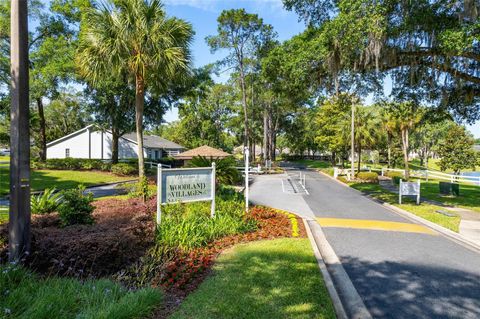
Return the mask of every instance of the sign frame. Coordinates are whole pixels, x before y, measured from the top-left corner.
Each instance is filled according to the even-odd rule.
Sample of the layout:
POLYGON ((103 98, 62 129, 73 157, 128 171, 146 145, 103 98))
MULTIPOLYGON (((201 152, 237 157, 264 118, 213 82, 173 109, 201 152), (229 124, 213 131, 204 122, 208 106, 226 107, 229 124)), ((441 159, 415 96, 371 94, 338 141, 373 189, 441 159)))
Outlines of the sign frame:
POLYGON ((211 197, 207 198, 188 200, 179 201, 175 203, 182 203, 202 201, 211 201, 211 218, 215 217, 215 204, 216 182, 216 165, 213 161, 211 167, 204 167, 182 168, 176 168, 162 169, 161 165, 158 165, 157 176, 157 204, 156 223, 158 227, 161 223, 161 214, 162 216, 161 207, 163 205, 172 204, 167 202, 162 203, 162 184, 163 172, 173 172, 200 171, 211 170, 211 197))
MULTIPOLYGON (((416 204, 419 205, 420 203, 420 192, 421 194, 420 180, 417 180, 417 182, 404 182, 401 180, 400 179, 399 188, 399 204, 402 204, 402 196, 416 196, 416 204), (404 194, 402 185, 404 185, 405 184, 412 184, 410 185, 415 186, 418 188, 418 192, 404 194)), ((411 188, 414 189, 414 187, 411 188)))

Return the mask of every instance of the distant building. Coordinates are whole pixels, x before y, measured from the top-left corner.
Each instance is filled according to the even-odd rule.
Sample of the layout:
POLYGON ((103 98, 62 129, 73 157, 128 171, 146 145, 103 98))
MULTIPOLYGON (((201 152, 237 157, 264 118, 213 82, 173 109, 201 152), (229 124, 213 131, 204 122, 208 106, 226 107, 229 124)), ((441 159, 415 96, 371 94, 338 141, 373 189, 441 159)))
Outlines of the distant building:
POLYGON ((228 153, 218 149, 205 145, 204 145, 178 154, 173 157, 177 160, 184 160, 182 161, 187 162, 190 160, 194 157, 202 156, 211 159, 209 158, 216 159, 220 159, 232 156, 232 155, 228 153))
MULTIPOLYGON (((47 158, 65 158, 69 157, 74 158, 103 159, 111 159, 112 149, 112 134, 107 130, 101 130, 93 124, 82 129, 46 144, 47 146, 47 158)), ((155 135, 143 135, 144 156, 149 159, 157 160, 163 157, 177 155, 186 149, 182 146, 155 135)), ((138 149, 136 133, 128 133, 119 138, 119 159, 138 158, 138 149)))
POLYGON ((473 147, 475 151, 480 152, 480 144, 475 144, 473 147))

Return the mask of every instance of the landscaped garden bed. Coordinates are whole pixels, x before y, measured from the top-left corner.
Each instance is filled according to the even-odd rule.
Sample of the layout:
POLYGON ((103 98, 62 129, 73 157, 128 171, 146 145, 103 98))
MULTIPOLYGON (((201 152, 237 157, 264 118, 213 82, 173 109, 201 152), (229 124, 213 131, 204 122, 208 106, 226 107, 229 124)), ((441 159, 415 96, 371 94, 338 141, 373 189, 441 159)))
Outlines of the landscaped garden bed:
MULTIPOLYGON (((294 237, 307 237, 302 221, 294 215, 263 207, 252 207, 248 214, 243 213, 243 197, 229 189, 223 189, 217 199, 217 214, 213 219, 209 217, 209 203, 182 204, 165 206, 162 218, 162 227, 155 232, 154 217, 157 199, 153 198, 145 202, 139 199, 118 200, 114 199, 94 201, 93 224, 87 225, 74 225, 62 227, 62 220, 57 213, 32 216, 32 254, 26 259, 26 264, 30 270, 35 272, 40 281, 63 277, 94 280, 106 278, 125 288, 135 291, 148 287, 159 288, 163 295, 162 302, 157 304, 155 318, 163 318, 176 310, 184 298, 197 288, 200 283, 208 276, 218 254, 235 244, 267 239, 294 237)), ((0 255, 3 263, 7 258, 7 224, 0 225, 0 255)))

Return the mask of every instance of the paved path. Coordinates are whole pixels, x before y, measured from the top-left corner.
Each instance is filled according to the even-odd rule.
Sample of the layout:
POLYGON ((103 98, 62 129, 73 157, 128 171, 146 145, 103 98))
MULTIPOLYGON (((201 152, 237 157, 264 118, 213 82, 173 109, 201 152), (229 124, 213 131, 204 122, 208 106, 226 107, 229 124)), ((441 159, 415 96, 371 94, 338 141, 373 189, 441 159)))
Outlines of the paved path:
MULTIPOLYGON (((98 198, 102 197, 118 195, 125 194, 126 192, 125 188, 122 185, 136 182, 136 179, 131 181, 124 181, 116 183, 94 186, 86 188, 85 193, 92 193, 94 198, 98 198)), ((0 199, 0 206, 9 206, 9 199, 0 199)))
POLYGON ((480 318, 480 253, 455 242, 384 207, 370 200, 354 190, 346 187, 318 173, 310 171, 306 172, 306 188, 309 194, 295 194, 285 193, 280 181, 298 178, 299 171, 288 171, 288 176, 258 176, 251 188, 251 198, 253 202, 294 211, 306 217, 315 217, 322 227, 329 242, 340 259, 346 271, 372 316, 378 318, 480 318))

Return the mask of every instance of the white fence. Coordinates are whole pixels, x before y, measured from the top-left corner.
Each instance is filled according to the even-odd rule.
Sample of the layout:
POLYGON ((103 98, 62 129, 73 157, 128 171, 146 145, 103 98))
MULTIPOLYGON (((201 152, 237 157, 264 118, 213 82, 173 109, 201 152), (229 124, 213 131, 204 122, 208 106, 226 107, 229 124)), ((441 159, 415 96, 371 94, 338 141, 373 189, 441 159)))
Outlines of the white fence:
MULTIPOLYGON (((351 168, 347 168, 341 169, 343 168, 334 167, 334 178, 336 179, 338 176, 345 175, 347 176, 347 179, 350 179, 351 172, 351 168)), ((365 166, 363 167, 361 167, 360 171, 366 171, 370 172, 373 170, 369 167, 365 166)), ((355 166, 354 171, 354 172, 358 171, 358 170, 355 166)))
MULTIPOLYGON (((426 170, 410 170, 410 176, 414 177, 425 178, 428 182, 429 178, 438 180, 447 181, 453 183, 467 184, 471 184, 480 186, 480 177, 474 176, 457 175, 444 173, 438 171, 426 170)), ((405 174, 405 170, 401 169, 382 168, 381 175, 384 176, 386 171, 393 171, 402 173, 403 177, 405 174)))

